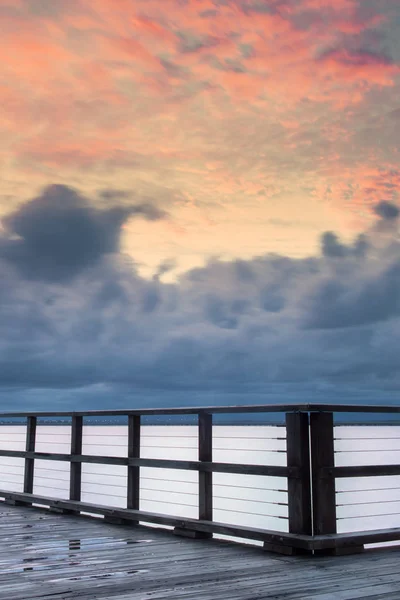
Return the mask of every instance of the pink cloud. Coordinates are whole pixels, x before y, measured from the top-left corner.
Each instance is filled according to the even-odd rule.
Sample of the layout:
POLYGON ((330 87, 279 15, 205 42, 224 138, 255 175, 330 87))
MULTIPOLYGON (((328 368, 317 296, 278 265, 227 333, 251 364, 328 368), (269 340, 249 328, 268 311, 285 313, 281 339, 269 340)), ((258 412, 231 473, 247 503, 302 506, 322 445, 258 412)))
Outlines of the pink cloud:
POLYGON ((0 43, 0 59, 6 68, 4 81, 0 81, 0 96, 5 106, 16 106, 0 124, 7 131, 17 133, 23 123, 25 141, 16 148, 23 154, 78 164, 110 159, 109 143, 123 154, 143 147, 156 126, 162 147, 172 129, 176 138, 172 145, 176 154, 188 153, 187 142, 176 130, 176 121, 183 111, 189 110, 193 120, 187 127, 194 127, 203 116, 192 108, 198 100, 209 119, 223 118, 227 101, 232 110, 247 111, 250 105, 283 122, 296 122, 295 111, 304 104, 326 104, 332 112, 360 104, 371 90, 394 86, 400 69, 381 54, 349 49, 344 40, 351 34, 352 38, 378 25, 383 17, 377 13, 361 18, 359 0, 295 0, 277 3, 277 12, 269 14, 252 11, 244 0, 217 6, 210 0, 197 0, 182 5, 176 0, 160 0, 87 0, 70 5, 60 5, 54 15, 32 17, 24 0, 0 0, 0 8, 13 7, 14 12, 1 15, 3 33, 0 43), (299 26, 298 15, 311 13, 309 27, 299 26), (69 149, 88 143, 88 150, 73 151, 69 149), (327 13, 330 19, 315 18, 327 13), (111 140, 111 131, 117 132, 111 140))
POLYGON ((347 81, 362 82, 369 87, 374 84, 381 86, 393 86, 395 76, 400 72, 400 67, 394 64, 385 55, 362 51, 351 52, 345 49, 336 49, 325 54, 321 59, 322 64, 328 75, 338 81, 338 80, 347 81))

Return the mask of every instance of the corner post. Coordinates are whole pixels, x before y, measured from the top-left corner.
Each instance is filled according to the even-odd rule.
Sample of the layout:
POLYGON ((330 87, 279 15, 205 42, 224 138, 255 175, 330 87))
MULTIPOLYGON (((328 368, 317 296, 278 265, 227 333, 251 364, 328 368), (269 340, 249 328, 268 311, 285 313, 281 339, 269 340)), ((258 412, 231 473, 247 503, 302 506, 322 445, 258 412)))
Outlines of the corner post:
POLYGON ((294 477, 289 474, 288 481, 289 525, 289 533, 312 535, 311 487, 309 429, 309 417, 307 413, 296 412, 298 413, 286 413, 286 420, 287 442, 287 467, 297 468, 300 472, 300 477, 294 477))
POLYGON ((333 473, 334 463, 334 437, 333 412, 317 412, 310 415, 311 447, 312 476, 313 496, 313 529, 314 535, 332 534, 336 533, 336 510, 335 481, 333 473))
MULTIPOLYGON (((212 462, 212 414, 206 413, 200 413, 198 417, 198 458, 200 462, 212 462)), ((213 500, 212 477, 212 472, 206 471, 199 471, 199 520, 205 520, 212 521, 213 517, 213 500)))
MULTIPOLYGON (((308 412, 286 413, 287 467, 294 471, 288 475, 288 503, 289 533, 312 535, 311 481, 310 467, 309 420, 308 412)), ((274 544, 264 543, 264 550, 288 554, 310 554, 311 550, 296 548, 288 546, 281 546, 274 544)))
POLYGON ((81 416, 72 415, 71 434, 71 452, 70 475, 70 491, 69 496, 70 500, 79 501, 81 500, 81 481, 82 463, 73 461, 73 456, 80 456, 82 453, 83 418, 82 416, 81 416))
MULTIPOLYGON (((26 442, 26 452, 35 452, 36 434, 37 421, 37 417, 32 416, 27 417, 26 442)), ((24 484, 23 489, 24 493, 31 494, 33 493, 34 474, 34 458, 27 457, 25 458, 24 479, 24 484)))
MULTIPOLYGON (((139 510, 140 506, 140 467, 136 465, 128 465, 127 472, 127 508, 130 509, 139 510)), ((128 458, 140 458, 140 445, 141 423, 141 419, 140 415, 128 415, 128 458)), ((139 521, 133 521, 132 524, 137 524, 139 521)))

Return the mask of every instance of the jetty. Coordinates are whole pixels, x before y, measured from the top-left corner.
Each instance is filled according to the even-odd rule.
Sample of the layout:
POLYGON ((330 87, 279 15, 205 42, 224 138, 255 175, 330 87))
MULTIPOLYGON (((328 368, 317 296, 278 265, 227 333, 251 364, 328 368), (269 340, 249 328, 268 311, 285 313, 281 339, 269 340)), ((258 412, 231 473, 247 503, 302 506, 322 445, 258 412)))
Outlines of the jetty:
POLYGON ((400 551, 397 547, 373 548, 374 544, 400 541, 400 429, 397 423, 400 406, 280 405, 37 413, 0 414, 0 599, 92 600, 160 600, 166 598, 252 600, 258 599, 303 600, 400 599, 400 551), (242 415, 271 415, 271 423, 245 427, 221 425, 221 417, 242 415), (119 419, 118 432, 90 424, 94 419, 119 419), (159 424, 158 418, 183 419, 178 434, 168 437, 172 425, 159 424), (147 510, 155 504, 159 510, 147 510))

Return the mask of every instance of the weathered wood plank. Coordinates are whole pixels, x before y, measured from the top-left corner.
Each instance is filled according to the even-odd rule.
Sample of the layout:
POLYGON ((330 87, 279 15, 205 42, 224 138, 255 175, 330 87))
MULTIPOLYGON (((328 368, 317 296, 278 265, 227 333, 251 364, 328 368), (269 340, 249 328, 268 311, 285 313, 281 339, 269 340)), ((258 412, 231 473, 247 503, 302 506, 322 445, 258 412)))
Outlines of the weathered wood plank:
POLYGON ((300 558, 288 556, 279 558, 263 553, 259 549, 212 540, 195 540, 176 538, 167 532, 145 527, 116 527, 94 519, 84 519, 74 516, 58 516, 32 509, 6 507, 0 502, 0 597, 9 600, 43 600, 43 594, 49 600, 140 600, 147 598, 157 600, 247 600, 255 598, 273 600, 362 600, 397 600, 400 596, 399 550, 384 552, 366 552, 349 560, 345 557, 300 558))
POLYGON ((45 506, 54 507, 69 511, 81 511, 105 516, 118 518, 128 521, 140 521, 162 525, 165 525, 207 533, 218 533, 222 535, 241 537, 256 540, 289 545, 296 547, 310 549, 312 541, 310 537, 306 536, 227 524, 194 519, 170 516, 151 512, 109 507, 83 502, 64 500, 41 496, 0 490, 0 497, 28 504, 36 503, 45 506))

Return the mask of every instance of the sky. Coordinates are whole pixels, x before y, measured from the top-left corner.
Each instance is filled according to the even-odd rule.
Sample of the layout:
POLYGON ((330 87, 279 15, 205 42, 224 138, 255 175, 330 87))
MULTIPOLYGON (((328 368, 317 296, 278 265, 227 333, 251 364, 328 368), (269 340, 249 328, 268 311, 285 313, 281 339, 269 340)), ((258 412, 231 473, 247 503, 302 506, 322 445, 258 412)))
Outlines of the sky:
POLYGON ((399 196, 400 186, 400 3, 394 0, 67 0, 0 0, 0 404, 3 410, 98 408, 311 401, 397 402, 399 398, 400 280, 399 196))

